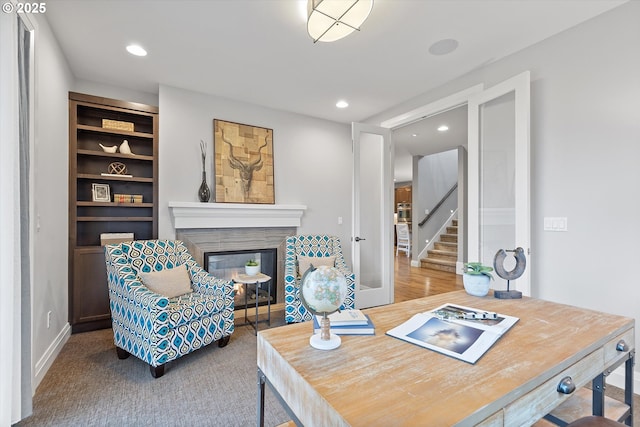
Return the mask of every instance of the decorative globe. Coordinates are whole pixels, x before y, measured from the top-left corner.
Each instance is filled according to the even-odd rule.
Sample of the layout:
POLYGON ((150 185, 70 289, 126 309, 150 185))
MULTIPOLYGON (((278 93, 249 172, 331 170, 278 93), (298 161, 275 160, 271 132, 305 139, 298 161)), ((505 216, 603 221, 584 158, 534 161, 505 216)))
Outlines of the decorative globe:
POLYGON ((321 266, 317 268, 310 268, 304 275, 302 279, 301 292, 301 300, 303 304, 308 310, 314 314, 330 314, 338 310, 347 295, 347 283, 345 278, 335 267, 321 266))
POLYGON ((347 283, 345 278, 335 267, 321 266, 317 268, 311 266, 304 274, 301 281, 300 298, 303 305, 314 315, 319 314, 323 315, 321 323, 321 332, 317 334, 312 335, 310 339, 310 345, 316 349, 327 350, 335 349, 340 346, 341 340, 338 335, 330 333, 330 322, 327 315, 337 311, 347 295, 347 283))

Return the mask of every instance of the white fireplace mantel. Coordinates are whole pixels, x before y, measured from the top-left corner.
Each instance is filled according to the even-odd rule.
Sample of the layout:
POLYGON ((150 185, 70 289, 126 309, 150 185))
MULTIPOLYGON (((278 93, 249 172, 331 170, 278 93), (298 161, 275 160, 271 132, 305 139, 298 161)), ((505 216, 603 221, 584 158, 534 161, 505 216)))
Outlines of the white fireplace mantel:
POLYGON ((212 228, 239 228, 262 227, 299 227, 301 223, 301 217, 306 209, 306 205, 288 205, 213 203, 183 202, 168 202, 175 229, 212 228))

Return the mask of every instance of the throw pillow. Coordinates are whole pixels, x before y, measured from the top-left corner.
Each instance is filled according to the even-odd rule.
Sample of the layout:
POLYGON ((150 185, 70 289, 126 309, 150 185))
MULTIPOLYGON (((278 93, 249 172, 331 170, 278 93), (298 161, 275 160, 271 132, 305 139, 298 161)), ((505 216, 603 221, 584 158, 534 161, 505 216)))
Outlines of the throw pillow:
POLYGON ((335 256, 322 257, 318 257, 298 256, 298 272, 301 277, 309 268, 311 264, 315 267, 324 266, 335 267, 335 256))
POLYGON ((143 284, 150 290, 154 292, 170 298, 176 297, 188 293, 192 292, 191 285, 191 281, 185 265, 184 264, 174 268, 170 268, 158 271, 145 273, 140 271, 139 276, 143 284))

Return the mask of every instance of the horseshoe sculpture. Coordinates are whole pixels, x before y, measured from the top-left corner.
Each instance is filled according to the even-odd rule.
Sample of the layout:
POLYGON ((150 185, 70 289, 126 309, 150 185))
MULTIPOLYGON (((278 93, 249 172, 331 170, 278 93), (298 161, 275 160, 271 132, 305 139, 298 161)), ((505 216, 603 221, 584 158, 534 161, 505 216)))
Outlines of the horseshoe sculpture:
POLYGON ((514 256, 516 259, 516 266, 510 271, 506 271, 504 267, 504 261, 507 255, 505 249, 500 249, 496 254, 494 258, 494 269, 500 277, 506 280, 514 280, 520 277, 524 273, 526 266, 526 259, 523 248, 519 247, 514 250, 508 252, 515 252, 514 256))
POLYGON ((526 259, 523 248, 519 247, 514 250, 505 251, 504 249, 500 249, 496 254, 494 258, 494 269, 500 278, 507 280, 507 290, 495 290, 493 295, 497 298, 502 299, 515 299, 522 298, 522 292, 510 289, 510 281, 519 278, 524 273, 526 266, 526 259), (510 271, 506 271, 504 267, 504 261, 507 255, 506 252, 513 252, 516 259, 516 267, 510 271))

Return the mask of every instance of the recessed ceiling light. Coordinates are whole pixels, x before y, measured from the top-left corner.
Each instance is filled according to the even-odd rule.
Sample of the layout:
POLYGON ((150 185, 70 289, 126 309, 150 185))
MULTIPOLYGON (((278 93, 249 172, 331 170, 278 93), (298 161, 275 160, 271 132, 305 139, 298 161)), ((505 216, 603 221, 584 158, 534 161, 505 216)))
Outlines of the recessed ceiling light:
POLYGON ((436 56, 444 55, 448 54, 456 50, 458 46, 458 41, 454 39, 444 39, 436 42, 432 44, 429 48, 429 52, 433 55, 438 55, 436 56))
POLYGON ((345 108, 349 106, 348 102, 344 100, 340 100, 336 103, 336 107, 341 109, 345 108))
POLYGON ((437 128, 437 130, 440 132, 445 132, 449 130, 449 127, 446 125, 442 125, 437 128))
POLYGON ((413 133, 412 136, 412 137, 416 137, 419 135, 417 133, 413 133))
POLYGON ((147 55, 147 51, 139 45, 133 44, 126 46, 126 50, 131 54, 137 56, 145 56, 147 55))

